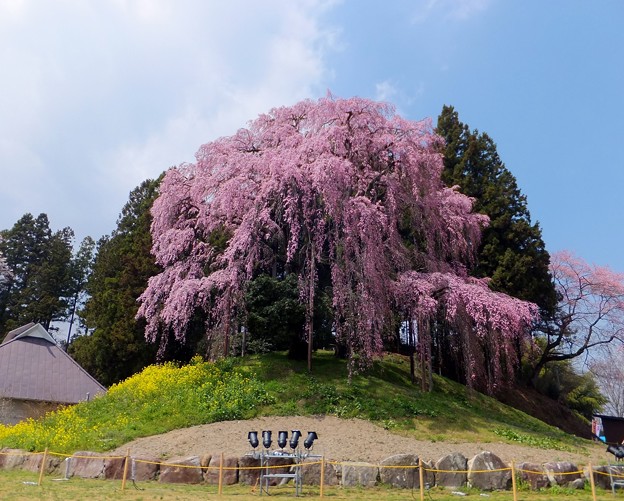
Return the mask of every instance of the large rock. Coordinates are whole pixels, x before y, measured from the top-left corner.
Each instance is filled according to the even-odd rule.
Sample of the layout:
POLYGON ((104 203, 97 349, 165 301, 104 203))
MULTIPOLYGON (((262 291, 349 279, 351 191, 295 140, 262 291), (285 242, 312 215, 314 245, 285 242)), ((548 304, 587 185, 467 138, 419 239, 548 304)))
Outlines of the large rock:
MULTIPOLYGON (((261 459, 250 455, 246 455, 238 459, 239 476, 238 481, 243 484, 252 485, 258 484, 261 475, 265 474, 274 475, 288 474, 293 473, 294 458, 290 457, 272 457, 267 459, 268 463, 265 467, 261 467, 261 459)), ((268 481, 268 486, 275 486, 282 483, 286 483, 289 479, 276 477, 270 478, 265 478, 265 486, 268 481)))
MULTIPOLYGON (((308 485, 320 485, 321 469, 321 462, 317 459, 307 459, 302 462, 302 483, 308 485)), ((339 481, 339 474, 338 465, 326 460, 324 463, 323 485, 332 486, 338 485, 339 481)))
MULTIPOLYGON (((223 485, 232 485, 238 482, 239 479, 238 474, 239 462, 238 458, 232 457, 224 457, 222 472, 222 481, 223 485)), ((212 455, 209 462, 208 467, 204 475, 205 482, 211 484, 218 484, 219 480, 221 459, 221 455, 212 455)))
MULTIPOLYGON (((420 488, 420 476, 418 467, 419 461, 419 456, 412 454, 398 454, 385 459, 380 463, 380 479, 382 483, 390 485, 396 488, 420 488)), ((425 485, 433 486, 435 483, 435 477, 429 464, 423 462, 423 478, 425 485)))
POLYGON ((208 471, 207 468, 209 468, 210 462, 213 456, 212 454, 205 454, 200 457, 200 464, 203 469, 204 467, 204 473, 208 471))
POLYGON ((269 486, 289 483, 291 479, 287 477, 285 478, 280 478, 279 475, 288 474, 292 474, 295 472, 293 466, 295 463, 295 459, 290 457, 276 457, 268 459, 267 468, 264 473, 270 475, 265 477, 265 486, 267 481, 269 486), (269 477, 271 475, 277 475, 277 477, 269 477))
MULTIPOLYGON (((104 478, 111 480, 122 480, 126 461, 126 457, 113 457, 105 460, 104 473, 104 478)), ((129 460, 128 468, 126 472, 126 479, 130 479, 131 475, 130 462, 129 460)))
POLYGON ((587 466, 583 468, 583 475, 590 483, 590 476, 593 472, 594 482, 595 486, 601 489, 610 489, 609 482, 609 473, 608 466, 592 466, 592 471, 590 472, 587 466))
POLYGON ((449 488, 457 488, 464 487, 467 483, 467 458, 461 453, 455 452, 440 458, 435 464, 436 474, 435 472, 436 485, 449 488))
POLYGON ((612 478, 609 483, 609 488, 611 488, 611 480, 618 483, 616 487, 622 490, 622 481, 624 481, 624 464, 619 465, 611 465, 610 467, 612 478))
POLYGON ((501 490, 506 490, 511 488, 511 472, 503 461, 496 455, 487 451, 483 451, 468 461, 468 470, 467 479, 470 486, 484 491, 501 490))
MULTIPOLYGON (((610 465, 592 466, 595 486, 607 490, 611 489, 611 478, 610 474, 619 476, 613 480, 624 480, 624 464, 620 465, 622 466, 610 465)), ((589 482, 590 476, 589 467, 584 468, 584 476, 589 482)))
MULTIPOLYGON (((159 469, 159 465, 156 460, 142 459, 128 457, 128 466, 126 472, 126 480, 144 481, 156 479, 159 469)), ((104 475, 104 479, 119 480, 123 480, 126 458, 124 457, 112 457, 105 460, 104 475)))
POLYGON ((105 457, 96 453, 88 451, 79 451, 69 458, 68 477, 76 476, 82 478, 100 478, 104 476, 105 461, 106 461, 105 457))
POLYGON ((133 458, 130 467, 129 478, 130 478, 136 481, 147 481, 154 480, 157 478, 160 471, 160 462, 154 458, 138 458, 133 458))
MULTIPOLYGON (((24 470, 34 472, 41 472, 41 464, 43 460, 43 454, 32 454, 27 457, 21 467, 24 470)), ((60 466, 62 460, 58 456, 47 455, 45 460, 44 473, 48 475, 59 472, 60 466)))
MULTIPOLYGON (((126 481, 151 481, 157 478, 159 470, 159 463, 155 460, 141 459, 130 457, 128 463, 128 467, 126 473, 126 481)), ((104 470, 104 478, 112 480, 123 480, 126 457, 111 458, 106 460, 104 470)))
POLYGON ((353 462, 351 463, 343 463, 342 468, 342 475, 341 482, 344 487, 356 487, 354 486, 370 487, 375 486, 379 475, 379 470, 378 466, 369 463, 359 462, 353 462))
MULTIPOLYGON (((602 465, 600 466, 592 466, 593 475, 594 479, 594 483, 596 487, 604 489, 611 489, 609 471, 609 466, 602 465)), ((590 472, 588 467, 584 467, 584 477, 590 482, 590 472)))
POLYGON ((203 478, 199 456, 192 456, 190 457, 173 459, 166 463, 161 464, 159 482, 170 483, 200 484, 203 480, 203 478))
POLYGON ((256 485, 259 481, 261 470, 260 468, 261 464, 260 459, 249 455, 245 455, 238 459, 239 469, 239 483, 250 485, 256 485))
POLYGON ((566 486, 575 480, 582 477, 582 473, 577 465, 569 462, 552 462, 544 464, 544 470, 552 486, 553 485, 566 486))
POLYGON ((18 449, 2 448, 4 449, 0 449, 0 468, 8 470, 21 468, 23 464, 26 460, 30 454, 22 450, 18 449))
POLYGON ((524 462, 516 465, 516 470, 520 479, 528 484, 532 490, 536 490, 546 488, 550 486, 550 482, 544 470, 540 464, 524 462))

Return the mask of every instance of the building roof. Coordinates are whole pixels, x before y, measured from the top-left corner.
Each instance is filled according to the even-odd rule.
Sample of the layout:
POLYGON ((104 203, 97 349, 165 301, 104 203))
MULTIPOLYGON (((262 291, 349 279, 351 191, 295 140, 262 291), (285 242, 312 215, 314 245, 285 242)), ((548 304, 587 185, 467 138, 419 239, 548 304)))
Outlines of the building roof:
POLYGON ((624 439, 624 418, 616 416, 612 416, 600 414, 593 414, 594 418, 600 418, 603 428, 604 442, 611 444, 622 444, 624 439))
POLYGON ((29 324, 9 332, 0 347, 0 398, 7 398, 65 403, 78 403, 107 390, 91 376, 64 351, 57 344, 47 331, 39 324, 29 324))

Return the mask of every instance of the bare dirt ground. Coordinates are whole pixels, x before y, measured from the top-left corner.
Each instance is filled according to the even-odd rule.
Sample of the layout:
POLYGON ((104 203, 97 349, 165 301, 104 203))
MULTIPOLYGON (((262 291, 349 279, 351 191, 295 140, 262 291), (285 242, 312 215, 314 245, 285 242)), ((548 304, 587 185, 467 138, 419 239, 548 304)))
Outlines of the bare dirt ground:
POLYGON ((251 450, 247 438, 248 431, 273 430, 273 447, 277 448, 276 442, 278 430, 287 430, 300 429, 305 439, 308 431, 316 431, 319 437, 313 448, 313 453, 323 455, 328 459, 338 461, 359 461, 377 463, 390 456, 402 453, 413 453, 425 460, 436 460, 451 452, 459 452, 469 459, 481 451, 489 451, 497 455, 504 461, 545 463, 555 461, 568 461, 578 464, 599 464, 611 459, 603 446, 596 445, 585 451, 564 451, 540 449, 517 445, 493 442, 485 443, 457 443, 424 441, 400 436, 365 420, 353 419, 345 420, 330 416, 312 417, 266 417, 245 421, 228 421, 176 430, 165 434, 141 438, 119 447, 114 454, 125 454, 128 450, 132 456, 162 460, 190 456, 223 453, 227 456, 241 456, 251 450))

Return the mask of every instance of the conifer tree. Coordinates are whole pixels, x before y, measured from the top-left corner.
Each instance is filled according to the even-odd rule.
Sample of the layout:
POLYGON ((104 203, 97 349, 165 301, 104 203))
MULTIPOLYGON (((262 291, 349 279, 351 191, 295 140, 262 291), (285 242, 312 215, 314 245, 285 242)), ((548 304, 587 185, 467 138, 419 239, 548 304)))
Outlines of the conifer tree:
POLYGON ((133 374, 155 360, 155 348, 146 342, 143 323, 134 319, 138 308, 137 298, 146 286, 149 277, 160 272, 150 252, 152 242, 150 232, 151 217, 149 211, 158 192, 159 180, 146 180, 130 193, 129 200, 125 205, 117 222, 117 227, 110 236, 103 237, 98 243, 93 270, 86 286, 89 297, 80 315, 91 334, 74 339, 68 350, 76 360, 101 382, 107 385, 117 382, 133 374))
MULTIPOLYGON (((7 295, 12 281, 14 277, 13 273, 10 268, 4 256, 0 250, 0 308, 2 308, 6 305, 7 295)), ((3 317, 2 311, 0 314, 0 325, 1 325, 3 317)), ((0 246, 1 248, 2 238, 0 235, 0 246)), ((2 331, 0 329, 0 336, 2 335, 2 331)))
POLYGON ((549 271, 549 255, 545 248, 539 225, 531 222, 526 198, 519 189, 515 178, 499 157, 495 143, 487 134, 472 130, 459 120, 458 112, 451 106, 444 106, 438 120, 436 132, 445 139, 443 180, 449 186, 457 185, 462 193, 475 199, 474 210, 490 217, 490 225, 484 230, 476 264, 471 272, 478 276, 491 278, 490 285, 494 290, 501 291, 518 298, 536 303, 545 312, 552 312, 556 303, 556 294, 549 271))
POLYGON ((10 330, 30 322, 40 322, 47 330, 54 320, 65 319, 71 286, 71 268, 73 232, 69 227, 56 232, 51 231, 47 215, 42 213, 36 218, 29 214, 22 216, 11 229, 1 232, 0 251, 6 258, 6 262, 12 273, 12 277, 0 298, 0 329, 3 334, 10 330))
POLYGON ((73 336, 77 335, 77 329, 74 329, 75 320, 81 320, 77 316, 79 308, 83 305, 86 298, 86 283, 90 275, 93 264, 96 243, 89 235, 83 239, 71 262, 71 273, 72 285, 70 289, 70 295, 68 303, 68 310, 67 317, 69 325, 65 346, 66 350, 73 336))

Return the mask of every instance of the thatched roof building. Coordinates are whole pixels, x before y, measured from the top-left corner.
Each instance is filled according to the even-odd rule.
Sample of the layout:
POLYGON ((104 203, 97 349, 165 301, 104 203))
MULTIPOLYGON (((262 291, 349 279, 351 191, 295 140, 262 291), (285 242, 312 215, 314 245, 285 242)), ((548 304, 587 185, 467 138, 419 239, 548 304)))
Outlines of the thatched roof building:
POLYGON ((61 405, 72 404, 87 400, 107 390, 61 349, 49 333, 39 324, 32 323, 9 332, 0 346, 0 421, 6 423, 14 423, 27 417, 36 417, 61 405))

